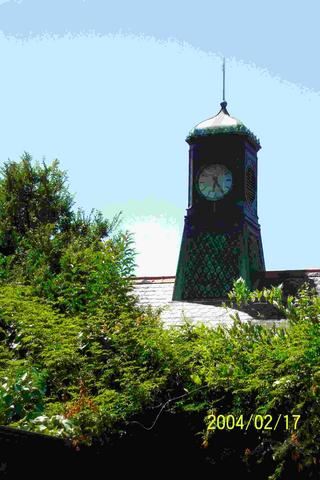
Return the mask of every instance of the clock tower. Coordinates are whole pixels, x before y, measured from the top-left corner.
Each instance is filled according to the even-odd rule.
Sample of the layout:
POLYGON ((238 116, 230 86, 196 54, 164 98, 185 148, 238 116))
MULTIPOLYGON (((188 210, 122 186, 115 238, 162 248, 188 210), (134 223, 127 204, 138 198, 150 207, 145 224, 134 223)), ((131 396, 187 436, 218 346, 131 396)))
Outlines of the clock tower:
POLYGON ((257 212, 257 153, 261 147, 259 141, 243 123, 230 115, 227 109, 227 102, 223 101, 218 115, 202 122, 192 129, 186 139, 189 146, 189 198, 174 287, 173 300, 201 300, 225 297, 232 286, 234 280, 241 276, 252 288, 258 273, 265 270, 263 251, 257 212))

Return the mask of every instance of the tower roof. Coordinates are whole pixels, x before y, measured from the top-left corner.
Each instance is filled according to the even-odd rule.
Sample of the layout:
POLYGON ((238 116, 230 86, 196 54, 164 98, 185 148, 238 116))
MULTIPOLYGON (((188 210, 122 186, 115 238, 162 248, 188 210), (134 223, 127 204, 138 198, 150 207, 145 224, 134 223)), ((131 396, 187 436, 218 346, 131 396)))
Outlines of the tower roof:
POLYGON ((251 143, 259 150, 261 148, 260 143, 256 136, 239 120, 231 116, 230 115, 227 109, 227 102, 224 101, 220 104, 221 108, 218 114, 197 124, 189 133, 186 139, 187 143, 191 143, 199 137, 209 136, 217 134, 236 134, 246 136, 251 143))

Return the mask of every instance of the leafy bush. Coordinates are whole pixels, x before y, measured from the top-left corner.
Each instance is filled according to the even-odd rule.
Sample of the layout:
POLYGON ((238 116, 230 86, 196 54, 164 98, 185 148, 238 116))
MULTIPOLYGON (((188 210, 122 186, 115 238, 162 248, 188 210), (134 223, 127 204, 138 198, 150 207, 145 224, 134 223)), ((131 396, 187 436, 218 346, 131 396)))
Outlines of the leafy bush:
MULTIPOLYGON (((87 315, 61 314, 33 294, 30 287, 7 286, 2 288, 0 299, 0 318, 8 334, 4 342, 13 355, 2 369, 2 377, 31 381, 30 372, 26 378, 20 373, 35 368, 33 375, 41 375, 42 388, 36 387, 36 376, 26 398, 17 396, 6 403, 2 400, 3 423, 55 435, 69 436, 77 443, 89 443, 95 438, 126 431, 133 422, 144 423, 144 418, 161 419, 161 412, 168 411, 175 415, 189 414, 190 429, 193 422, 198 422, 199 414, 203 416, 203 445, 207 451, 207 457, 217 462, 223 453, 219 450, 221 429, 207 430, 212 413, 248 420, 252 414, 282 419, 281 428, 274 430, 240 429, 239 455, 251 469, 260 463, 268 465, 270 478, 282 478, 292 468, 307 478, 317 470, 320 456, 319 443, 320 315, 319 298, 307 287, 295 298, 290 298, 280 304, 279 295, 273 290, 265 291, 265 297, 287 312, 289 324, 284 327, 267 327, 250 323, 243 323, 235 316, 233 326, 211 329, 201 325, 194 326, 187 323, 180 328, 163 328, 157 316, 132 304, 114 312, 103 303, 94 312, 87 315), (293 415, 301 416, 295 425, 293 415), (17 406, 8 410, 8 404, 17 406), (18 406, 25 401, 25 407, 18 406)), ((225 433, 231 438, 237 434, 235 429, 225 433)), ((10 392, 14 390, 17 380, 11 380, 10 392)))
POLYGON ((47 282, 45 286, 39 284, 39 289, 44 291, 46 297, 52 299, 61 310, 73 313, 84 311, 88 313, 102 307, 118 311, 117 304, 123 307, 131 300, 127 295, 131 288, 131 284, 128 278, 134 265, 134 253, 131 247, 132 240, 128 234, 118 234, 117 236, 100 244, 83 247, 81 239, 76 240, 67 247, 60 258, 60 271, 47 282))
POLYGON ((3 377, 0 386, 0 424, 6 424, 11 423, 21 419, 31 420, 42 412, 44 408, 45 382, 45 374, 32 367, 24 368, 9 370, 8 375, 3 377))
POLYGON ((209 461, 214 465, 226 456, 225 444, 233 446, 234 458, 240 459, 250 472, 265 466, 264 476, 272 480, 287 478, 315 478, 320 464, 320 385, 320 298, 306 285, 296 297, 284 297, 281 286, 251 292, 242 279, 238 279, 229 295, 231 305, 241 308, 255 302, 265 302, 277 308, 288 321, 284 326, 276 327, 244 323, 235 314, 233 327, 220 326, 215 329, 186 322, 182 327, 163 328, 157 312, 137 306, 131 282, 135 255, 130 234, 123 232, 115 233, 119 217, 110 222, 95 210, 89 215, 71 210, 71 198, 65 186, 66 177, 57 164, 32 167, 30 157, 24 157, 21 164, 9 162, 4 169, 0 188, 0 420, 3 424, 70 438, 77 445, 124 434, 135 424, 151 431, 166 411, 183 419, 193 433, 196 428, 209 461), (268 416, 287 422, 277 429, 235 428, 229 431, 209 427, 213 414, 248 419, 254 415, 268 416), (42 211, 52 200, 53 208, 48 217, 42 211))

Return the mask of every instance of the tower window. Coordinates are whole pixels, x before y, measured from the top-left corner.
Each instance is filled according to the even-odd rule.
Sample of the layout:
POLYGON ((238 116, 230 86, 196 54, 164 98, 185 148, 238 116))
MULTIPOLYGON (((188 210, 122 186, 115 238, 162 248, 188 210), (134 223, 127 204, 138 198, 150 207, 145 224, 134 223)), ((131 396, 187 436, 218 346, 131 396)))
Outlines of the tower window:
POLYGON ((246 171, 245 188, 245 194, 246 200, 250 205, 254 202, 256 195, 256 177, 255 172, 252 167, 248 167, 246 171))

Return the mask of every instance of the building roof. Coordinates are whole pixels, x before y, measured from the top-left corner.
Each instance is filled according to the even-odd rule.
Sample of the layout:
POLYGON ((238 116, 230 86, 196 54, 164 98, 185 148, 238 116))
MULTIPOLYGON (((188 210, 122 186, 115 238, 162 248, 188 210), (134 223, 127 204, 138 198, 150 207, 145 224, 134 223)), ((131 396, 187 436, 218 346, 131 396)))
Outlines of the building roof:
POLYGON ((220 111, 215 116, 205 120, 196 125, 189 133, 186 139, 186 141, 190 143, 200 137, 218 134, 235 134, 247 136, 250 141, 255 145, 258 150, 260 149, 260 142, 250 130, 239 120, 231 116, 226 107, 228 102, 222 102, 220 111))
MULTIPOLYGON (((248 307, 245 311, 222 307, 222 300, 215 299, 187 301, 172 301, 172 297, 175 278, 174 276, 165 276, 161 277, 136 277, 132 280, 134 284, 133 293, 137 295, 139 304, 145 306, 149 305, 154 308, 163 307, 161 318, 166 326, 183 324, 185 318, 194 323, 203 323, 209 326, 216 326, 220 324, 227 325, 232 325, 233 321, 229 315, 238 313, 241 321, 247 322, 250 321, 260 324, 268 324, 279 323, 278 312, 269 305, 260 305, 248 307)), ((265 272, 264 277, 264 283, 266 286, 277 285, 281 283, 284 285, 284 289, 290 293, 297 289, 306 281, 312 284, 317 290, 320 296, 320 269, 314 269, 310 270, 280 271, 273 271, 265 272)))

